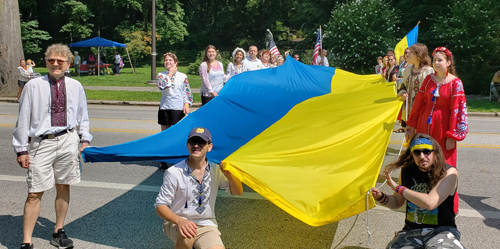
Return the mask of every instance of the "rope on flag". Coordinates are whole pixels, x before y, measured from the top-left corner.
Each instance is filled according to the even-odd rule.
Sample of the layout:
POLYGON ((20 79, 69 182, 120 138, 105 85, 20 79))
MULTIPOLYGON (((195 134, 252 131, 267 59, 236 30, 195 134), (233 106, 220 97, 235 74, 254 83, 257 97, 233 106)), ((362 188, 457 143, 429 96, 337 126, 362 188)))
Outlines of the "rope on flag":
POLYGON ((318 56, 320 56, 321 48, 322 48, 321 31, 321 26, 318 30, 318 32, 316 42, 313 53, 312 61, 312 65, 318 65, 318 56))

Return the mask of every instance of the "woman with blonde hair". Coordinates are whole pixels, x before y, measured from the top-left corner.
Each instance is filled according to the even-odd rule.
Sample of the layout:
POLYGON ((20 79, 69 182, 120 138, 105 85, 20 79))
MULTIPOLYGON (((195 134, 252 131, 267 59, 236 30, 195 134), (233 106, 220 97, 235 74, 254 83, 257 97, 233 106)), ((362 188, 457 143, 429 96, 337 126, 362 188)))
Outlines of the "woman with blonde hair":
POLYGON ((383 64, 381 65, 383 65, 381 70, 381 74, 383 78, 386 78, 387 74, 387 72, 390 67, 388 56, 384 56, 382 60, 383 60, 383 64))
POLYGON ((411 111, 415 98, 422 83, 427 76, 432 74, 435 72, 431 66, 431 60, 428 54, 428 49, 425 44, 420 43, 416 43, 409 48, 409 52, 406 56, 406 60, 409 65, 407 67, 404 71, 403 76, 403 82, 399 91, 398 95, 404 101, 402 111, 402 128, 395 132, 404 132, 406 127, 406 123, 408 116, 411 111))
POLYGON ((216 60, 217 52, 216 48, 212 45, 209 45, 205 50, 205 54, 202 62, 199 67, 199 73, 202 80, 201 93, 202 105, 204 105, 216 97, 222 88, 224 84, 224 72, 222 63, 216 60))
POLYGON ((392 82, 397 80, 398 73, 399 69, 398 61, 397 61, 395 56, 393 55, 389 55, 388 58, 389 63, 389 67, 386 73, 386 78, 385 78, 387 82, 392 82))
MULTIPOLYGON (((190 86, 189 84, 187 75, 177 70, 178 60, 177 56, 170 52, 164 54, 164 65, 166 70, 164 72, 158 73, 157 77, 158 87, 162 94, 160 105, 158 112, 158 123, 161 127, 161 132, 176 124, 190 112, 189 108, 192 104, 193 100, 190 86)), ((160 168, 161 171, 165 171, 168 167, 168 163, 162 162, 160 168)))
POLYGON ((26 84, 30 79, 32 75, 29 71, 25 60, 23 59, 21 60, 20 61, 20 66, 17 68, 19 73, 18 84, 19 90, 18 88, 17 98, 18 103, 24 87, 26 84))

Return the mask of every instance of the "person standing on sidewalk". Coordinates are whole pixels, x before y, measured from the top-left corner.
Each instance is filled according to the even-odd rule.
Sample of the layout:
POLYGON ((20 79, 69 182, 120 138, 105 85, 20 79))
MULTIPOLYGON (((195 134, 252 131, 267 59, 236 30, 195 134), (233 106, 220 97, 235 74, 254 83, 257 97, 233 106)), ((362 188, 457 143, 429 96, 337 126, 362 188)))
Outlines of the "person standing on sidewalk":
POLYGON ((113 71, 116 76, 118 76, 120 73, 121 68, 120 66, 122 59, 120 55, 117 51, 115 51, 114 56, 114 64, 113 71))
POLYGON ((74 54, 74 59, 73 63, 75 71, 76 76, 79 77, 80 75, 80 69, 81 57, 79 56, 77 51, 75 51, 74 54))
POLYGON ((24 239, 21 248, 33 248, 32 239, 32 234, 40 212, 41 199, 45 191, 55 187, 57 192, 55 203, 56 221, 54 232, 50 243, 55 246, 63 248, 72 247, 74 243, 68 237, 63 228, 70 200, 70 185, 80 183, 80 171, 79 152, 83 151, 90 143, 92 136, 89 132, 89 120, 85 92, 80 82, 64 76, 64 72, 69 68, 72 55, 68 47, 61 44, 53 44, 46 49, 45 56, 46 65, 49 75, 31 80, 25 87, 20 99, 18 118, 13 136, 13 144, 17 157, 18 164, 23 168, 27 169, 28 196, 24 205, 23 230, 24 239))
POLYGON ((220 165, 208 160, 206 156, 213 148, 211 132, 206 128, 196 127, 189 133, 186 146, 189 154, 188 158, 171 167, 165 172, 161 188, 154 205, 157 215, 164 220, 163 229, 165 235, 173 241, 176 249, 190 249, 194 247, 198 249, 225 249, 218 229, 215 214, 215 205, 219 188, 224 189, 234 195, 241 195, 243 191, 242 182, 228 171, 222 169, 220 165))
POLYGON ((390 249, 397 248, 464 248, 460 242, 460 235, 455 222, 455 207, 454 198, 458 184, 458 173, 456 168, 446 163, 442 149, 438 143, 429 135, 418 133, 411 139, 409 149, 395 162, 386 166, 384 178, 395 193, 387 195, 376 188, 372 188, 372 196, 382 205, 392 209, 398 209, 406 203, 406 213, 405 224, 403 228, 386 247, 390 249), (389 172, 401 168, 398 184, 392 179, 389 172))
MULTIPOLYGON (((176 55, 170 52, 164 55, 164 65, 166 69, 164 72, 158 73, 157 78, 158 86, 162 94, 160 106, 158 112, 158 122, 161 126, 161 131, 163 131, 174 125, 190 112, 189 108, 192 104, 193 98, 187 75, 178 71, 177 70, 178 59, 176 55)), ((161 171, 165 171, 168 167, 168 163, 162 162, 160 168, 161 171)))

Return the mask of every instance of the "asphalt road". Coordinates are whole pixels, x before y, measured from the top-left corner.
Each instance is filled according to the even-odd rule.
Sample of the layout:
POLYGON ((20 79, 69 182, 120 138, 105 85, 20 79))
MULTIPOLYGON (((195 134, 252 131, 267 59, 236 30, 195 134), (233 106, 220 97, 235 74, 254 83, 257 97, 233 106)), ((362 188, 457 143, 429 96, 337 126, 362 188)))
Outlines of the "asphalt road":
MULTIPOLYGON (((161 221, 154 212, 153 203, 162 180, 162 174, 157 170, 158 162, 140 162, 83 164, 82 183, 72 187, 72 198, 65 228, 68 234, 74 241, 77 248, 173 248, 173 244, 161 232, 161 221)), ((229 248, 330 248, 339 244, 338 248, 383 248, 403 225, 405 215, 400 211, 393 211, 379 207, 336 223, 320 227, 310 227, 290 216, 248 188, 241 197, 231 197, 219 192, 216 213, 224 243, 229 248), (372 234, 369 239, 367 230, 372 234)), ((470 133, 464 141, 459 143, 458 154, 460 212, 457 223, 462 235, 462 242, 468 248, 498 248, 497 238, 500 234, 500 198, 498 194, 500 174, 500 117, 469 117, 470 133)), ((17 118, 17 104, 0 102, 0 191, 0 248, 19 248, 22 238, 22 212, 26 194, 25 171, 17 165, 11 144, 13 128, 17 118)), ((89 106, 91 121, 91 132, 94 136, 92 146, 106 146, 135 140, 159 132, 159 127, 156 123, 157 107, 105 106, 89 106)), ((49 243, 55 220, 53 201, 56 191, 50 190, 45 193, 42 203, 42 209, 34 234, 35 248, 53 248, 49 243)), ((384 164, 393 160, 401 143, 402 135, 393 133, 384 164)))

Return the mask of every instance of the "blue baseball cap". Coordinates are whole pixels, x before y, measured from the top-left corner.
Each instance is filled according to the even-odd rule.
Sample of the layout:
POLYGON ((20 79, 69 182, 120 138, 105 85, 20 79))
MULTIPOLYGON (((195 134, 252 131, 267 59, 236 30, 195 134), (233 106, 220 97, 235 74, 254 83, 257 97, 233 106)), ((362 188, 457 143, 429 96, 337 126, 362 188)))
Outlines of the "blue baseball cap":
POLYGON ((201 138, 205 141, 207 142, 212 141, 212 136, 210 132, 207 128, 199 127, 194 127, 189 134, 188 139, 188 140, 193 137, 197 137, 196 136, 201 138))

